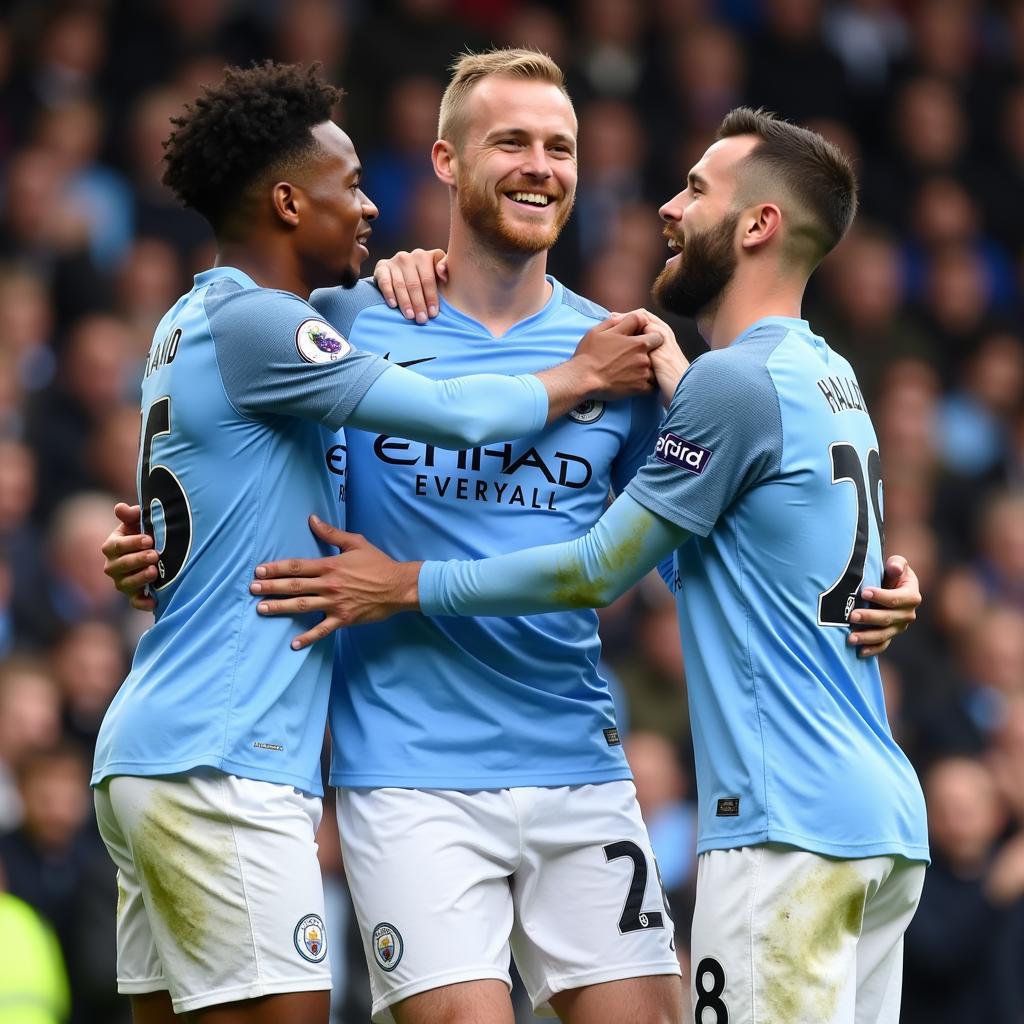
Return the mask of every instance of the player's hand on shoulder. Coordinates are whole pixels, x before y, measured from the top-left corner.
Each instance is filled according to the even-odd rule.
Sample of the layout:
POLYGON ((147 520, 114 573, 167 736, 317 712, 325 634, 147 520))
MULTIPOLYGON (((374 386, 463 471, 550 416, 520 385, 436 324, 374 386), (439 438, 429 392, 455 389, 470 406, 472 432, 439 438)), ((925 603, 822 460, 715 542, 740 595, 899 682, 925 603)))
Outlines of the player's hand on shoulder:
POLYGON ((156 601, 145 594, 145 586, 156 579, 158 555, 153 546, 153 539, 142 531, 140 506, 118 503, 113 510, 120 523, 108 536, 101 547, 104 558, 104 573, 112 579, 117 590, 130 598, 131 605, 138 610, 151 611, 156 607, 156 601))
POLYGON ((258 565, 250 591, 260 599, 256 609, 260 615, 291 615, 322 612, 325 618, 314 627, 293 639, 290 646, 296 651, 327 637, 338 628, 385 619, 400 611, 411 610, 418 606, 418 576, 420 563, 401 563, 394 561, 359 535, 345 532, 311 515, 310 528, 318 538, 340 549, 340 555, 317 559, 289 559, 258 565))
POLYGON ((639 310, 624 314, 613 314, 585 334, 577 347, 574 359, 582 363, 594 381, 593 398, 618 399, 648 392, 655 380, 650 354, 665 342, 664 335, 658 330, 647 330, 639 310))
POLYGON ((862 596, 872 607, 854 609, 851 615, 851 631, 849 642, 857 646, 862 657, 874 656, 884 652, 896 636, 905 631, 916 620, 916 610, 923 600, 917 575, 903 556, 893 555, 886 560, 882 588, 869 587, 862 590, 862 596))
POLYGON ((439 310, 438 282, 447 282, 447 254, 441 249, 426 250, 416 249, 412 251, 400 251, 390 258, 377 262, 374 271, 374 279, 390 308, 399 308, 405 318, 421 324, 436 316, 439 310))

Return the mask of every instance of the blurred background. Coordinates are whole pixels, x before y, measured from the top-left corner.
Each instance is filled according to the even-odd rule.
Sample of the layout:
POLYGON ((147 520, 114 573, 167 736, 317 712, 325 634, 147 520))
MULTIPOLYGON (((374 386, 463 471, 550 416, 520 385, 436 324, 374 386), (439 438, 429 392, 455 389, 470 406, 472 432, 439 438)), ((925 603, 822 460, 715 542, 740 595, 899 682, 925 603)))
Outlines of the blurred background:
MULTIPOLYGON (((1024 1016, 1024 562, 1024 3, 971 0, 576 0, 98 0, 68 3, 0 1, 0 889, 0 1021, 20 1024, 1 1004, 19 994, 49 1008, 50 1019, 96 1024, 127 1021, 127 1006, 114 992, 115 879, 96 833, 87 781, 95 732, 148 619, 130 610, 101 573, 100 544, 113 525, 112 503, 134 495, 140 372, 159 316, 213 259, 210 235, 160 184, 160 156, 170 117, 229 63, 268 57, 321 64, 349 94, 339 115, 364 159, 366 190, 381 208, 373 256, 447 239, 447 200, 428 162, 447 65, 463 48, 526 44, 547 51, 566 69, 580 119, 580 185, 576 212, 551 257, 552 270, 571 287, 614 310, 642 306, 665 255, 656 208, 678 190, 724 113, 739 103, 759 104, 825 133, 854 157, 863 183, 857 225, 813 280, 805 315, 856 367, 883 446, 887 547, 910 557, 927 598, 918 622, 882 661, 892 728, 923 776, 935 860, 907 943, 903 1022, 1020 1024, 1024 1016)), ((673 603, 659 581, 646 581, 602 615, 605 644, 641 802, 675 913, 681 959, 686 962, 694 879, 694 793, 683 670, 673 603)), ((365 969, 352 923, 330 803, 320 837, 334 945, 336 1021, 357 1024, 368 1021, 365 969)), ((680 340, 691 357, 703 347, 691 326, 680 325, 680 340)))

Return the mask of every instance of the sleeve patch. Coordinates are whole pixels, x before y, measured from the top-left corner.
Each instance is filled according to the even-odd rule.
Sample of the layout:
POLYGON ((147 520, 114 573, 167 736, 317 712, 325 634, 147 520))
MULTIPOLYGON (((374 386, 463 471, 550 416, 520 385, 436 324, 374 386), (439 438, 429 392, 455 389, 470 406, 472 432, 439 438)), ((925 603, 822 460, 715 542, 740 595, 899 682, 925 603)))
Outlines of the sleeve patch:
POLYGON ((697 475, 702 474, 713 454, 712 450, 707 449, 690 441, 686 440, 671 432, 666 431, 659 434, 654 453, 654 458, 659 461, 697 475))
POLYGON ((344 358, 352 349, 350 343, 332 327, 321 319, 307 319, 300 324, 296 332, 296 345, 298 353, 306 362, 322 364, 337 361, 344 358))

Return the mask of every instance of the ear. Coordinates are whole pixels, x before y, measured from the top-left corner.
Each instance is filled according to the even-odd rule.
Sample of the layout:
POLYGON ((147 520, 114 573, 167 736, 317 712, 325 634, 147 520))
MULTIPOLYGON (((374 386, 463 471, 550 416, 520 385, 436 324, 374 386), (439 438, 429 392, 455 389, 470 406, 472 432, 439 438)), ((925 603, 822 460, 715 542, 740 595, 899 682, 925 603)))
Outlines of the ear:
POLYGON ((782 227, 782 216, 780 208, 774 204, 762 204, 753 208, 747 216, 741 243, 744 249, 754 249, 764 244, 779 233, 782 227))
POLYGON ((275 215, 282 223, 291 228, 297 227, 300 220, 301 192, 297 187, 287 182, 278 182, 273 187, 271 195, 272 207, 275 215))
POLYGON ((457 156, 454 146, 446 140, 437 140, 432 147, 431 157, 436 177, 445 185, 454 186, 456 181, 457 169, 457 156))

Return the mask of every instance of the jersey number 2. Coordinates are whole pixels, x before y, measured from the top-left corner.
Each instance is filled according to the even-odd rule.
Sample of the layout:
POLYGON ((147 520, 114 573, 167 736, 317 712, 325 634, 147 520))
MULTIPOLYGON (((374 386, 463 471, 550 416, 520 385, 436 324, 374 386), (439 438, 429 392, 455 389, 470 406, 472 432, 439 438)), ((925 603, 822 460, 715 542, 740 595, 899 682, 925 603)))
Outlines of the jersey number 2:
POLYGON ((156 539, 152 519, 152 504, 157 501, 161 504, 164 526, 164 537, 157 564, 158 578, 150 587, 157 591, 170 584, 180 572, 189 554, 192 540, 192 519, 188 498, 179 480, 170 469, 162 465, 151 466, 153 440, 158 436, 171 433, 171 398, 166 396, 151 404, 144 421, 142 435, 142 461, 140 487, 142 523, 144 531, 156 539))
POLYGON ((832 468, 832 484, 848 481, 855 486, 857 498, 857 519, 851 554, 843 573, 829 589, 818 595, 818 624, 824 626, 847 626, 863 581, 869 540, 868 499, 869 494, 881 544, 884 540, 882 511, 880 506, 881 464, 878 449, 869 450, 867 460, 867 482, 857 449, 849 442, 836 442, 829 446, 832 468))
POLYGON ((636 843, 631 841, 619 841, 603 847, 607 863, 623 857, 632 860, 633 870, 630 885, 618 925, 620 933, 625 934, 643 929, 664 927, 664 919, 661 911, 643 911, 642 907, 648 879, 648 865, 644 853, 636 843))

